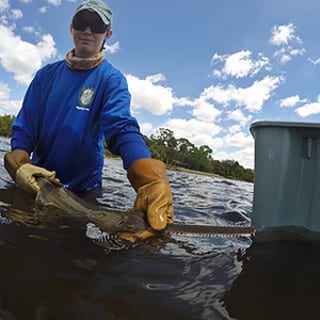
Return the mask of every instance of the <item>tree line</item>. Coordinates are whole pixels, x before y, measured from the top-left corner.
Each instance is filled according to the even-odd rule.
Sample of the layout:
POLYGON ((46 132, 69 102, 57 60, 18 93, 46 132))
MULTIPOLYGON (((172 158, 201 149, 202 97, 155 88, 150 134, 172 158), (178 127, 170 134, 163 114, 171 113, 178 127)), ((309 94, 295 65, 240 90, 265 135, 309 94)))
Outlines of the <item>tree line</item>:
POLYGON ((174 137, 174 133, 170 129, 160 128, 157 134, 153 134, 149 137, 145 136, 145 140, 150 150, 152 157, 159 159, 169 165, 186 168, 187 169, 208 173, 216 174, 227 178, 236 179, 251 182, 253 182, 254 176, 254 171, 251 169, 246 169, 240 165, 237 161, 231 160, 226 160, 220 161, 212 158, 212 154, 213 150, 208 146, 204 145, 197 147, 185 138, 180 138, 178 139, 174 137))
MULTIPOLYGON (((185 138, 175 138, 173 131, 161 127, 156 134, 152 134, 150 137, 144 136, 146 143, 150 150, 151 156, 162 161, 168 165, 207 173, 216 174, 228 178, 253 182, 254 174, 253 170, 242 167, 237 161, 231 160, 226 160, 220 161, 212 158, 212 149, 206 145, 204 145, 197 147, 185 138)), ((12 115, 0 116, 0 136, 11 137, 11 127, 15 117, 12 115)))

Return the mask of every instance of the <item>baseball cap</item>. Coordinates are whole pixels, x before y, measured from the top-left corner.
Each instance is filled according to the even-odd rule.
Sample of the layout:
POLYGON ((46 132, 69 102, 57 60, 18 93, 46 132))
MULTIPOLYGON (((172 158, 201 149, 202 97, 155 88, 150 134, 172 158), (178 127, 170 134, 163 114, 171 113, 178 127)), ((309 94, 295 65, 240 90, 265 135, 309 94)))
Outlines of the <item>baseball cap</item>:
POLYGON ((75 15, 81 11, 83 10, 87 10, 95 12, 99 15, 103 22, 107 25, 111 25, 112 23, 112 12, 111 10, 105 2, 101 0, 87 0, 82 3, 79 6, 76 10, 75 15))

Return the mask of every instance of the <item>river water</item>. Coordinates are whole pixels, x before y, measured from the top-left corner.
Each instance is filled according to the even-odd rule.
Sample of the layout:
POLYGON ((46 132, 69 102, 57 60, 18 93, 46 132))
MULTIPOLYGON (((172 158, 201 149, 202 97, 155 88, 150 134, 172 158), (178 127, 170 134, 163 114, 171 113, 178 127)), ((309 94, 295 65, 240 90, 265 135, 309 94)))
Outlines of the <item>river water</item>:
MULTIPOLYGON (((33 199, 15 187, 3 167, 3 155, 9 148, 9 140, 1 138, 0 146, 0 320, 7 320, 49 320, 156 319, 241 319, 246 320, 273 319, 318 319, 318 290, 320 283, 319 243, 307 241, 283 241, 256 243, 254 238, 244 237, 205 237, 186 235, 173 235, 167 238, 149 240, 135 247, 125 249, 115 246, 114 251, 104 245, 107 235, 90 223, 72 223, 68 225, 59 225, 38 223, 33 217, 33 199)), ((250 218, 254 184, 167 170, 173 194, 176 222, 197 224, 250 225, 250 218)), ((135 193, 128 182, 119 160, 106 159, 103 177, 103 193, 97 200, 108 209, 130 210, 135 198, 135 193)))

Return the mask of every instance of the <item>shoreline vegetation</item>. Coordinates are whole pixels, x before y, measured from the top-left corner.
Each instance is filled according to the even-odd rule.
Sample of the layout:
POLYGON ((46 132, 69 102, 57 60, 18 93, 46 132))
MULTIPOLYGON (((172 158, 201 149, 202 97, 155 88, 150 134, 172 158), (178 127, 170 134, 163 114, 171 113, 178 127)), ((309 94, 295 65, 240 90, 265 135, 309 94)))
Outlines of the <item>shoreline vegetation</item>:
MULTIPOLYGON (((208 146, 204 145, 197 147, 185 138, 175 138, 172 130, 164 128, 160 128, 156 134, 152 134, 150 137, 144 136, 146 143, 150 150, 151 156, 164 162, 169 169, 179 171, 210 176, 219 177, 250 182, 253 182, 254 178, 254 170, 242 167, 237 161, 231 160, 216 160, 212 158, 212 154, 213 150, 208 146)), ((4 137, 10 138, 11 134, 11 126, 16 116, 10 115, 0 116, 0 135, 4 137)), ((114 157, 106 147, 105 155, 108 157, 114 157)))

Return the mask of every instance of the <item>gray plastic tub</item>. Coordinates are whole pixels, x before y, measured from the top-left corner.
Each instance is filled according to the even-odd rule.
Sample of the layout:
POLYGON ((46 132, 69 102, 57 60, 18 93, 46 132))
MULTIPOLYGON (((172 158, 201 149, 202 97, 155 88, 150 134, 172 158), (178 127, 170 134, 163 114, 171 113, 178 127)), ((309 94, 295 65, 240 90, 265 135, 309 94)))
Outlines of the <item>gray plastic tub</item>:
POLYGON ((320 123, 279 122, 261 121, 252 124, 250 130, 255 140, 255 170, 253 203, 252 222, 258 231, 268 227, 297 226, 320 232, 320 123))

